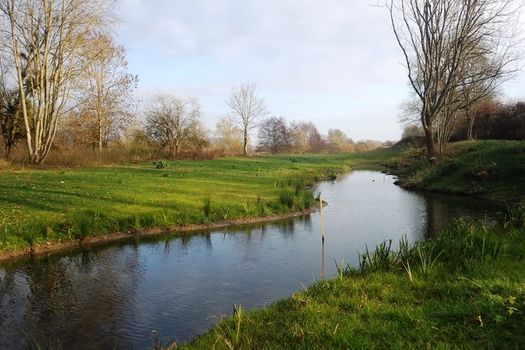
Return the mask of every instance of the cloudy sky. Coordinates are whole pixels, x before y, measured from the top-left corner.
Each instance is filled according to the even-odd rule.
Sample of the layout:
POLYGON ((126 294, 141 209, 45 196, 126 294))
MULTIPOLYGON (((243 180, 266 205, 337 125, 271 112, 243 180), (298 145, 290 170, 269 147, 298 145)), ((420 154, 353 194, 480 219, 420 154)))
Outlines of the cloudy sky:
MULTIPOLYGON (((118 40, 127 49, 130 71, 139 75, 138 97, 145 102, 155 93, 166 92, 198 98, 202 106, 204 121, 212 129, 217 120, 229 112, 225 102, 233 87, 248 81, 256 83, 272 114, 283 116, 288 120, 313 121, 323 133, 332 128, 339 128, 354 139, 399 139, 402 130, 397 120, 399 105, 409 94, 405 70, 402 64, 402 57, 393 37, 386 10, 373 6, 374 0, 137 0, 121 0, 119 12, 122 22, 118 30, 118 40)), ((525 98, 525 74, 520 74, 516 79, 504 86, 505 99, 525 98)))

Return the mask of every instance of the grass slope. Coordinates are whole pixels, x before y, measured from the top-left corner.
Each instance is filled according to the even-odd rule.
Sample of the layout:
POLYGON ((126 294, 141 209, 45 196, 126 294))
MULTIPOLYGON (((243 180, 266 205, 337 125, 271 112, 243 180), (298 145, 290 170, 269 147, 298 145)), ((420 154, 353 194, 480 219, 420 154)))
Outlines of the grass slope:
POLYGON ((160 170, 149 164, 73 169, 25 169, 0 171, 0 251, 33 246, 38 243, 64 241, 115 232, 142 228, 209 223, 222 220, 256 217, 302 209, 314 203, 312 195, 305 185, 360 165, 384 162, 395 150, 378 150, 362 154, 285 156, 219 159, 208 161, 184 161, 170 162, 168 168, 160 170))
POLYGON ((391 169, 400 176, 402 186, 411 188, 422 189, 453 193, 472 194, 504 201, 516 201, 525 197, 525 141, 480 141, 476 142, 460 142, 451 144, 446 155, 433 166, 429 167, 422 150, 412 148, 393 160, 390 164, 391 169))
MULTIPOLYGON (((232 317, 220 322, 207 333, 182 347, 186 349, 410 349, 489 349, 493 348, 518 349, 525 347, 525 206, 518 206, 508 210, 495 227, 480 227, 464 221, 454 222, 434 239, 420 242, 410 247, 402 240, 399 252, 390 251, 390 242, 384 243, 371 252, 361 254, 359 270, 348 266, 340 269, 340 277, 330 280, 323 280, 304 290, 261 310, 245 312, 239 306, 232 317)), ((388 165, 400 178, 401 184, 407 187, 455 193, 472 194, 513 202, 521 200, 525 197, 525 142, 485 141, 475 143, 464 142, 452 144, 444 158, 429 167, 421 149, 410 149, 393 155, 388 165)))
POLYGON ((520 228, 509 225, 504 229, 496 228, 489 230, 460 221, 446 229, 437 240, 417 243, 414 247, 405 246, 399 253, 390 251, 387 244, 378 247, 376 251, 363 254, 361 268, 357 270, 348 267, 341 270, 338 278, 320 281, 312 286, 262 310, 246 312, 239 308, 233 316, 220 322, 209 332, 182 347, 182 349, 453 349, 521 349, 525 343, 525 216, 521 210, 520 228))

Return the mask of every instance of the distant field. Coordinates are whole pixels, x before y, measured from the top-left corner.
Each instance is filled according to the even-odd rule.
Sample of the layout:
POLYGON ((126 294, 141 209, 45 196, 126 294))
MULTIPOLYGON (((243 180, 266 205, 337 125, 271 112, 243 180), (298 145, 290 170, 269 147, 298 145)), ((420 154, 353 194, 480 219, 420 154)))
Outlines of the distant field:
POLYGON ((27 247, 38 243, 63 241, 130 229, 208 223, 223 220, 256 217, 302 209, 313 204, 312 192, 305 189, 305 185, 364 164, 372 165, 387 160, 395 150, 378 150, 360 154, 328 155, 270 156, 264 157, 219 159, 207 161, 186 161, 168 162, 169 166, 164 169, 156 169, 150 164, 73 169, 55 169, 51 170, 29 169, 0 171, 0 250, 27 247))

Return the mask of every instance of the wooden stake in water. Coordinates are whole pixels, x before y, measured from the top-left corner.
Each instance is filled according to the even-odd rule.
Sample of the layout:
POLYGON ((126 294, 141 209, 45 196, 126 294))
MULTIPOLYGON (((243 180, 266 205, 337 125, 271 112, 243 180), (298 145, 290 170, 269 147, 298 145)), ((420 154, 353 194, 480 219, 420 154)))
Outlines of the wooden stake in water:
POLYGON ((324 224, 323 205, 323 201, 321 195, 322 194, 319 194, 320 210, 320 226, 321 231, 322 241, 324 244, 325 236, 324 224))
POLYGON ((322 241, 321 248, 321 278, 325 277, 324 276, 324 272, 325 248, 325 237, 324 220, 323 205, 323 201, 320 193, 319 195, 320 211, 320 228, 322 241))

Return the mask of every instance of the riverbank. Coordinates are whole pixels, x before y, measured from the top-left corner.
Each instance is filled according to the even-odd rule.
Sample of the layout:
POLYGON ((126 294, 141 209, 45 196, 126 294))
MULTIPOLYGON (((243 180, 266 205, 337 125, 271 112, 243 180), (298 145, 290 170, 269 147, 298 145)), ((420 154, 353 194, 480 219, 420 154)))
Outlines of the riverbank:
POLYGON ((207 333, 182 347, 184 349, 319 349, 338 348, 361 349, 382 349, 461 348, 465 349, 494 348, 519 349, 525 342, 525 253, 525 211, 519 211, 508 212, 498 225, 489 229, 461 221, 454 223, 433 240, 423 241, 410 246, 401 241, 399 251, 392 251, 388 242, 380 246, 374 251, 362 253, 360 269, 341 265, 338 278, 322 280, 310 287, 261 310, 246 312, 238 305, 233 316, 220 322, 207 333))
POLYGON ((285 219, 298 217, 310 214, 319 209, 318 205, 298 211, 294 211, 281 214, 274 214, 266 216, 235 220, 227 220, 206 224, 191 224, 183 226, 177 226, 162 228, 155 228, 137 229, 126 232, 114 232, 104 235, 98 235, 85 238, 81 240, 74 240, 63 242, 33 245, 33 247, 8 250, 0 252, 0 262, 4 262, 29 257, 37 257, 50 255, 60 253, 65 253, 123 241, 138 240, 168 235, 183 234, 188 234, 225 228, 248 226, 263 223, 269 223, 285 219))
POLYGON ((14 169, 0 172, 0 260, 11 259, 30 254, 45 254, 136 237, 169 233, 184 233, 234 224, 267 221, 303 213, 316 205, 311 187, 314 183, 334 177, 353 168, 365 167, 377 167, 390 157, 394 150, 375 150, 377 151, 355 154, 280 156, 220 159, 208 161, 187 161, 169 162, 166 169, 156 169, 150 164, 73 169, 14 169))
POLYGON ((434 239, 418 242, 411 247, 402 240, 399 251, 391 250, 389 241, 361 255, 359 268, 340 266, 338 278, 322 281, 264 309, 246 312, 238 305, 232 317, 220 322, 207 333, 182 347, 186 349, 230 349, 269 348, 274 349, 375 348, 379 349, 404 348, 416 349, 425 348, 500 348, 519 349, 525 341, 525 208, 517 203, 525 199, 525 142, 482 141, 473 143, 465 142, 452 144, 445 157, 432 166, 428 164, 421 149, 408 149, 392 156, 388 163, 388 169, 399 177, 399 184, 405 188, 466 195, 494 200, 515 205, 504 212, 496 225, 490 227, 464 221, 454 222, 434 239))
POLYGON ((399 185, 405 188, 455 194, 461 194, 505 202, 517 202, 525 199, 525 141, 492 141, 460 142, 452 143, 444 156, 431 166, 427 162, 423 149, 413 148, 408 149, 396 156, 388 163, 388 167, 391 172, 399 177, 399 185))

